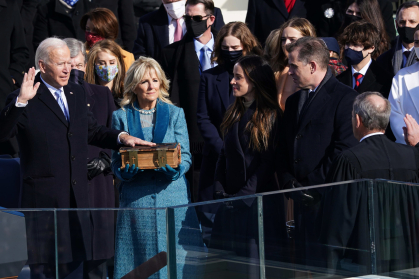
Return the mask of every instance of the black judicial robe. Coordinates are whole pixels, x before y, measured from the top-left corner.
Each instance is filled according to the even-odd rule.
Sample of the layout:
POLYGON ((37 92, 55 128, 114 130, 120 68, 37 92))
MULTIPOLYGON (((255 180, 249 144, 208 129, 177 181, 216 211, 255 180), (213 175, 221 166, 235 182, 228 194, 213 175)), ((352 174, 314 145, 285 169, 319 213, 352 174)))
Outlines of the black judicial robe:
MULTIPOLYGON (((368 204, 368 182, 358 182, 331 187, 325 194, 321 204, 320 214, 317 221, 319 243, 326 247, 323 255, 329 268, 354 271, 359 269, 370 273, 371 259, 370 250, 371 244, 369 229, 372 223, 369 217, 370 212, 368 204)), ((383 181, 374 183, 373 189, 374 195, 375 235, 377 254, 377 272, 386 272, 419 266, 418 247, 419 239, 417 229, 419 222, 419 217, 415 217, 419 209, 419 188, 406 185, 388 184, 383 181)), ((325 182, 335 182, 369 178, 374 180, 378 178, 401 181, 418 182, 419 152, 416 148, 392 142, 385 135, 375 135, 365 139, 359 144, 341 153, 334 162, 325 182)))

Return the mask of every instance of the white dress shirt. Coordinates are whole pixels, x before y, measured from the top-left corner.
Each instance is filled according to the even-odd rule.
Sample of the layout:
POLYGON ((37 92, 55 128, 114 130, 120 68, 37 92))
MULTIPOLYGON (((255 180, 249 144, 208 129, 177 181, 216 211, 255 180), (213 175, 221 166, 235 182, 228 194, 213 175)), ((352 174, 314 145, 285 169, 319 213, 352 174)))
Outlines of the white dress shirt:
MULTIPOLYGON (((168 14, 168 21, 169 39, 169 44, 172 44, 174 41, 174 36, 177 25, 177 21, 168 14)), ((183 32, 183 36, 185 35, 187 31, 185 22, 183 18, 180 18, 180 23, 182 27, 183 32)))
MULTIPOLYGON (((406 51, 414 51, 414 47, 412 47, 409 49, 405 48, 403 44, 402 45, 402 52, 404 53, 406 51)), ((403 59, 403 68, 404 68, 407 62, 407 59, 404 54, 402 55, 403 59)))
POLYGON ((370 60, 360 71, 356 71, 351 65, 352 73, 352 87, 355 88, 356 82, 356 80, 354 76, 355 73, 359 73, 363 75, 359 80, 361 84, 365 76, 368 69, 372 62, 372 59, 370 59, 370 60))
MULTIPOLYGON (((215 43, 214 38, 212 32, 211 34, 211 38, 209 42, 206 45, 208 48, 205 54, 206 55, 207 55, 210 60, 211 58, 211 56, 214 49, 214 45, 215 43)), ((194 39, 194 44, 196 53, 199 61, 200 61, 201 51, 202 47, 206 46, 205 45, 201 43, 196 39, 194 39)), ((217 64, 215 61, 215 63, 211 63, 211 68, 212 68, 218 65, 217 64)))
POLYGON ((384 135, 384 133, 380 132, 375 132, 377 133, 372 133, 367 135, 362 138, 361 138, 359 142, 361 142, 365 139, 372 136, 379 135, 384 135))

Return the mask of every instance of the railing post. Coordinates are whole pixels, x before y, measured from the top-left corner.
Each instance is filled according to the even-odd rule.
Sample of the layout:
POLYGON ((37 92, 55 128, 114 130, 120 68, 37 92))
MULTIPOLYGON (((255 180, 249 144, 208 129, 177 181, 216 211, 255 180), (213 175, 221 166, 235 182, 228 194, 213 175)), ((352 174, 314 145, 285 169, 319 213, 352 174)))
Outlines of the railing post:
POLYGON ((172 208, 166 208, 166 227, 167 249, 167 269, 168 279, 176 279, 177 277, 176 254, 176 249, 175 226, 175 222, 174 209, 172 208))
POLYGON ((55 245, 55 262, 56 278, 59 279, 58 261, 58 235, 57 216, 57 212, 55 208, 53 212, 54 214, 54 227, 55 245))
POLYGON ((258 219, 258 227, 259 247, 260 268, 260 279, 265 279, 266 277, 265 262, 265 252, 264 233, 263 212, 263 196, 259 196, 257 197, 258 219))
POLYGON ((368 204, 369 226, 369 230, 371 258, 371 274, 377 274, 376 259, 376 250, 375 245, 376 247, 375 230, 375 216, 374 195, 374 189, 376 185, 374 180, 370 180, 369 182, 368 180, 368 204))

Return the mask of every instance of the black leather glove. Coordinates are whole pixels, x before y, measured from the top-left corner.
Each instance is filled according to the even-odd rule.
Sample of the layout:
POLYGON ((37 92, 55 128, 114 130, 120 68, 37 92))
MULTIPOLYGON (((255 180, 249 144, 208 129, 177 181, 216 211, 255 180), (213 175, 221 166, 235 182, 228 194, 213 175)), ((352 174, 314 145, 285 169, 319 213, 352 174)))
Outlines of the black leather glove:
MULTIPOLYGON (((214 194, 214 199, 217 200, 228 198, 235 197, 235 195, 228 194, 224 192, 216 191, 214 194)), ((224 202, 224 204, 228 209, 233 209, 233 201, 228 201, 224 202)))
POLYGON ((99 157, 94 158, 87 163, 88 172, 87 175, 88 176, 88 180, 91 180, 102 173, 105 175, 109 174, 111 171, 111 167, 110 169, 111 163, 111 159, 109 155, 105 152, 101 151, 99 154, 99 157))
MULTIPOLYGON (((305 206, 310 206, 316 204, 319 200, 318 195, 319 195, 316 190, 301 190, 297 191, 297 190, 292 192, 286 193, 288 194, 288 198, 292 198, 295 202, 300 203, 301 203, 305 206)), ((296 189, 304 186, 301 184, 296 180, 291 180, 283 187, 286 189, 296 189)))

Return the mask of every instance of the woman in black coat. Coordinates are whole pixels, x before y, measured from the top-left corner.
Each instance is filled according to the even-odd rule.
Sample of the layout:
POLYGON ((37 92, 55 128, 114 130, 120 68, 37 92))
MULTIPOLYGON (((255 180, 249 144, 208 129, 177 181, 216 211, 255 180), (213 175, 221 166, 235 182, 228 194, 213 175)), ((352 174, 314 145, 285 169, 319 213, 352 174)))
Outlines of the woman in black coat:
MULTIPOLYGON (((259 43, 244 23, 240 22, 231 22, 220 29, 215 42, 213 55, 213 61, 219 63, 217 66, 202 73, 200 86, 198 95, 197 116, 198 126, 201 134, 204 139, 203 156, 199 181, 198 202, 212 200, 214 191, 213 184, 216 165, 221 149, 223 140, 219 129, 225 113, 229 106, 233 103, 235 98, 232 93, 232 86, 230 82, 233 77, 233 66, 242 55, 262 53, 259 43)), ((204 241, 208 244, 209 236, 211 232, 213 218, 217 208, 216 206, 202 206, 198 208, 198 214, 203 232, 204 236, 204 241)))
MULTIPOLYGON (((235 99, 234 104, 228 109, 221 125, 221 131, 224 136, 223 146, 217 163, 214 186, 216 198, 241 197, 265 192, 274 191, 279 189, 275 179, 275 163, 274 152, 277 140, 279 119, 282 114, 277 101, 274 74, 268 63, 258 56, 247 56, 240 58, 234 68, 234 75, 231 82, 235 99)), ((238 256, 259 259, 258 248, 258 238, 257 199, 251 198, 231 202, 221 207, 215 217, 213 232, 210 242, 210 247, 225 250, 233 250, 238 256)), ((278 254, 279 242, 286 240, 285 221, 285 215, 280 212, 283 208, 283 197, 279 195, 264 196, 264 222, 265 247, 267 259, 272 257, 274 251, 278 254)), ((258 269, 258 265, 249 265, 248 274, 260 274, 252 268, 258 269)))

